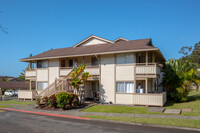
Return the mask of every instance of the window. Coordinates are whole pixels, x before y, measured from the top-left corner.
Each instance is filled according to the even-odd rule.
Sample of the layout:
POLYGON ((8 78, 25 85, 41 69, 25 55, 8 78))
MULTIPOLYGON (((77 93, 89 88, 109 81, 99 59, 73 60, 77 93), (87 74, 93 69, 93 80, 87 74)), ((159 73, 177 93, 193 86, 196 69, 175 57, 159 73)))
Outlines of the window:
POLYGON ((48 82, 37 82, 37 90, 43 90, 47 88, 48 86, 48 82))
POLYGON ((116 57, 116 64, 130 64, 134 62, 134 58, 132 53, 127 53, 129 54, 117 54, 116 57))
POLYGON ((93 57, 92 60, 92 66, 96 66, 99 65, 98 59, 95 57, 93 57))
POLYGON ((48 68, 48 61, 46 60, 39 60, 41 61, 37 61, 37 68, 48 68))
POLYGON ((134 91, 134 83, 132 82, 117 82, 116 85, 116 92, 119 93, 133 93, 134 91))
POLYGON ((65 59, 61 60, 61 67, 66 67, 65 60, 63 60, 65 59))
POLYGON ((73 59, 70 59, 69 62, 69 67, 73 67, 73 59))

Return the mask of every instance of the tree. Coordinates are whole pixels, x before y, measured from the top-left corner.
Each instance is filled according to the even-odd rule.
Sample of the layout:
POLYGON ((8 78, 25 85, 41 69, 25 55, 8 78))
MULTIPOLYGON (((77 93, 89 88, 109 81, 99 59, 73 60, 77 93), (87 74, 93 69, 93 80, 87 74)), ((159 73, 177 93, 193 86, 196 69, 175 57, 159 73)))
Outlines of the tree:
POLYGON ((197 43, 193 46, 195 47, 189 46, 185 46, 180 49, 179 53, 183 54, 184 55, 180 58, 182 62, 187 61, 185 60, 190 60, 191 62, 195 64, 199 67, 200 67, 200 42, 198 43, 197 43))
POLYGON ((24 70, 22 70, 22 71, 18 77, 16 78, 20 79, 25 80, 25 72, 27 68, 24 70))
POLYGON ((196 65, 200 67, 200 42, 198 43, 196 43, 191 54, 191 61, 196 64, 196 65))
POLYGON ((70 77, 72 78, 72 82, 69 84, 73 86, 75 90, 79 93, 79 98, 82 103, 83 98, 82 100, 82 91, 80 89, 81 84, 83 87, 84 85, 84 84, 88 77, 91 77, 91 75, 89 75, 89 72, 84 72, 84 71, 87 66, 82 64, 78 67, 77 68, 76 67, 72 73, 71 73, 70 77))
POLYGON ((177 60, 170 59, 164 64, 163 73, 164 71, 163 84, 168 95, 169 100, 172 100, 178 102, 183 102, 188 100, 189 87, 191 83, 196 82, 198 78, 194 78, 196 73, 192 72, 195 70, 197 70, 196 66, 188 60, 181 62, 181 59, 177 60))
POLYGON ((2 78, 3 83, 4 82, 7 82, 8 80, 8 78, 2 78))

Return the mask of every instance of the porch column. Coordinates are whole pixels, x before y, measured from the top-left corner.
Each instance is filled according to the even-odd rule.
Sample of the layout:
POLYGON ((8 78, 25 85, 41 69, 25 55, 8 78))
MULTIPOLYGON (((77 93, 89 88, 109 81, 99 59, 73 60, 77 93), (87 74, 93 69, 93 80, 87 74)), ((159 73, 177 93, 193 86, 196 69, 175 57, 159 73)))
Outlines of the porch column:
POLYGON ((32 62, 30 62, 30 67, 32 70, 32 62))
POLYGON ((146 78, 145 83, 145 92, 147 95, 148 91, 148 78, 146 78))
POLYGON ((133 76, 134 79, 134 92, 132 93, 136 93, 136 53, 134 53, 134 75, 133 73, 134 77, 133 76))
POLYGON ((156 89, 158 93, 158 77, 156 80, 156 89))
POLYGON ((31 91, 32 88, 31 79, 29 82, 29 88, 31 91))
POLYGON ((146 65, 148 65, 148 51, 146 51, 146 65))

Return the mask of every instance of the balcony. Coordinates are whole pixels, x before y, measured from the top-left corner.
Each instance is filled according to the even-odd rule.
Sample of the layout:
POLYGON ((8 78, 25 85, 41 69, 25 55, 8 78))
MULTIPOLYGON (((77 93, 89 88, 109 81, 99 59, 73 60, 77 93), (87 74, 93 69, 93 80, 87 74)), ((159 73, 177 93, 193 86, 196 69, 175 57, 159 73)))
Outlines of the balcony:
POLYGON ((148 64, 144 63, 136 63, 136 77, 141 77, 154 78, 158 78, 156 77, 160 75, 161 68, 158 64, 154 63, 146 63, 148 64))
POLYGON ((60 73, 60 77, 68 76, 68 75, 73 69, 73 67, 60 67, 60 71, 59 69, 60 73))
POLYGON ((36 69, 27 69, 25 72, 25 76, 26 80, 35 80, 36 78, 36 69))

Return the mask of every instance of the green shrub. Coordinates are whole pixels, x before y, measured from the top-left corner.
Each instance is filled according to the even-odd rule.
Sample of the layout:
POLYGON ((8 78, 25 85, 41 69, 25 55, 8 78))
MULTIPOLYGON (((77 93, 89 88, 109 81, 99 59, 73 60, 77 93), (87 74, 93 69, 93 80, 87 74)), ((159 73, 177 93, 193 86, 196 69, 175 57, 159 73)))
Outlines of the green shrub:
POLYGON ((50 107, 52 107, 56 108, 57 106, 57 99, 55 94, 54 94, 49 97, 49 101, 50 107))
POLYGON ((48 106, 49 104, 49 98, 46 96, 42 98, 42 101, 45 106, 48 106))
POLYGON ((73 107, 71 106, 76 106, 79 101, 78 96, 79 95, 72 93, 70 93, 71 97, 69 101, 70 106, 73 107))
POLYGON ((57 101, 57 107, 59 107, 65 109, 66 105, 69 104, 69 99, 70 101, 71 95, 67 92, 61 92, 56 95, 57 101))
POLYGON ((35 101, 35 102, 39 107, 41 104, 42 100, 41 96, 36 96, 35 101))

